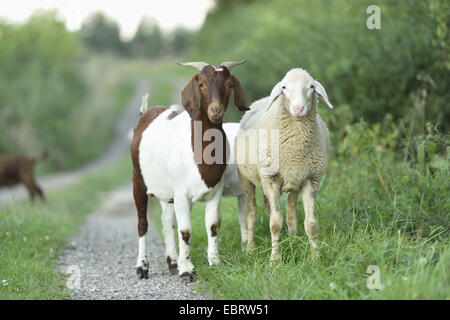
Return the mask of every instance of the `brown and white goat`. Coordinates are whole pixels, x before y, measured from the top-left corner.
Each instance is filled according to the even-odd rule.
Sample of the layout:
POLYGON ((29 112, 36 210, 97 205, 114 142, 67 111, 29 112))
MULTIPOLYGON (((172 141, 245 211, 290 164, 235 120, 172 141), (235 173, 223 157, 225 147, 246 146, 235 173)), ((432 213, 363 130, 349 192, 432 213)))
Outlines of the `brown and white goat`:
POLYGON ((43 200, 46 200, 41 189, 37 184, 34 177, 34 168, 37 162, 41 161, 47 158, 49 152, 45 151, 41 155, 35 158, 31 158, 21 154, 6 154, 0 155, 0 187, 4 186, 9 187, 21 183, 26 187, 33 201, 36 194, 43 200))
POLYGON ((137 273, 140 278, 148 278, 148 264, 145 246, 147 227, 147 209, 148 197, 157 197, 163 208, 163 232, 165 240, 168 268, 173 273, 177 268, 180 276, 189 281, 193 279, 194 267, 190 259, 190 244, 191 230, 190 213, 193 203, 197 201, 205 202, 205 222, 208 239, 208 263, 211 265, 219 263, 217 237, 221 222, 220 203, 223 187, 223 174, 226 168, 227 152, 227 142, 225 133, 222 127, 222 120, 228 105, 230 93, 233 89, 235 105, 242 111, 248 110, 245 105, 245 91, 237 79, 230 72, 231 68, 244 62, 225 62, 216 68, 210 64, 199 62, 181 64, 196 68, 201 72, 193 76, 182 92, 182 104, 186 111, 180 112, 164 107, 154 107, 142 113, 134 133, 131 149, 131 154, 133 165, 133 192, 138 215, 139 253, 137 263, 137 273), (179 255, 176 254, 174 217, 178 223, 179 255))

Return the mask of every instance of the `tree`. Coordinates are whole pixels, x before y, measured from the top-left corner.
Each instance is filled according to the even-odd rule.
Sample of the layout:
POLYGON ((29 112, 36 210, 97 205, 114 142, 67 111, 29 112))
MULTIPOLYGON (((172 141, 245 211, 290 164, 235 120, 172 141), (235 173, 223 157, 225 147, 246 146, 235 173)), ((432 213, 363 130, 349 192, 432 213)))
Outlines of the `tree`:
POLYGON ((157 58, 161 56, 164 50, 164 43, 162 31, 153 19, 147 17, 143 17, 139 25, 136 33, 134 37, 131 42, 131 50, 133 55, 142 57, 157 58))
POLYGON ((179 55, 185 52, 191 40, 192 36, 192 32, 182 27, 178 27, 172 32, 172 36, 171 49, 174 55, 179 55))
POLYGON ((123 54, 125 48, 123 43, 120 39, 120 30, 118 24, 114 21, 105 16, 102 12, 97 12, 86 19, 83 23, 81 29, 81 38, 87 47, 95 51, 103 52, 106 51, 112 51, 119 54, 123 54))

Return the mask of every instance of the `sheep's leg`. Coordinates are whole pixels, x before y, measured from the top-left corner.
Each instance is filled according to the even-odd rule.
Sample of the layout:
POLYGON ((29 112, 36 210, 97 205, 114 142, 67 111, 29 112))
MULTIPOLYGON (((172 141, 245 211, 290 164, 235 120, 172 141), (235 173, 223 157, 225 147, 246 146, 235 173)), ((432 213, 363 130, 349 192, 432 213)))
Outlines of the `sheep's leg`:
POLYGON ((194 267, 190 259, 190 240, 192 229, 191 225, 190 216, 191 203, 185 194, 181 193, 180 195, 175 194, 174 203, 175 213, 177 221, 179 234, 178 238, 179 242, 179 248, 178 271, 180 276, 187 281, 192 281, 193 279, 194 267))
POLYGON ((218 234, 221 224, 220 199, 221 192, 219 192, 214 198, 210 200, 205 203, 205 222, 206 230, 208 238, 208 263, 210 266, 215 265, 219 263, 218 248, 218 234))
POLYGON ((269 179, 263 182, 263 186, 264 192, 267 196, 269 202, 270 208, 270 226, 272 242, 272 250, 270 260, 272 262, 276 261, 281 259, 281 255, 279 252, 279 240, 281 231, 283 224, 283 217, 280 210, 280 189, 278 185, 269 179))
POLYGON ((310 181, 308 181, 305 185, 302 190, 302 197, 304 208, 305 214, 305 218, 304 223, 305 231, 309 239, 311 247, 315 250, 318 246, 318 225, 316 219, 314 215, 314 207, 315 193, 310 181))
POLYGON ((247 248, 247 252, 251 251, 251 249, 255 247, 254 234, 255 225, 257 209, 255 194, 255 185, 239 173, 240 182, 246 195, 247 201, 246 219, 247 225, 248 237, 247 248))
POLYGON ((162 209, 162 220, 163 234, 165 243, 165 247, 166 259, 170 273, 175 274, 177 271, 177 265, 178 257, 175 239, 175 216, 174 207, 173 203, 169 203, 161 201, 160 202, 162 209))
POLYGON ((297 230, 297 203, 299 192, 300 191, 293 191, 288 193, 286 200, 287 208, 287 213, 286 217, 288 228, 289 234, 292 235, 296 234, 297 230))
POLYGON ((264 205, 264 209, 266 214, 270 215, 270 205, 267 197, 264 193, 263 195, 264 205))
POLYGON ((139 246, 139 250, 137 262, 136 269, 137 274, 140 279, 148 278, 148 269, 149 265, 146 253, 146 235, 148 227, 147 214, 148 197, 146 193, 146 188, 143 182, 137 175, 135 171, 133 171, 133 194, 138 215, 138 224, 139 246))
POLYGON ((247 201, 246 196, 243 194, 239 196, 238 195, 237 200, 239 212, 239 218, 238 216, 240 226, 241 234, 241 240, 244 245, 248 240, 248 234, 246 216, 247 201))

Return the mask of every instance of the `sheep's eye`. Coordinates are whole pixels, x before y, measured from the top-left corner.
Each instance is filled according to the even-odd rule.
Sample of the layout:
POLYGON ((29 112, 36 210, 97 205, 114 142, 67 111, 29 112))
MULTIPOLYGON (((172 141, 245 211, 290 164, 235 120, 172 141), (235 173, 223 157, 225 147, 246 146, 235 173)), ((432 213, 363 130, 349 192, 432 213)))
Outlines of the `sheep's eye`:
POLYGON ((204 87, 203 83, 199 83, 199 87, 202 88, 204 87))
POLYGON ((286 89, 286 86, 282 86, 282 89, 286 89))

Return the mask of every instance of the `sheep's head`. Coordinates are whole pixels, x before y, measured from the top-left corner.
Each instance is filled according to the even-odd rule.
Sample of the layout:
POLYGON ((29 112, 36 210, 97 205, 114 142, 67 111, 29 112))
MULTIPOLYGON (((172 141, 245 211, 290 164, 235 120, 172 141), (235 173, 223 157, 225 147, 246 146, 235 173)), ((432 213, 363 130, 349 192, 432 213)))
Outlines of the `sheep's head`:
POLYGON ((267 111, 275 101, 280 98, 284 98, 284 105, 288 112, 296 119, 300 119, 308 114, 309 110, 314 109, 318 95, 327 104, 329 108, 333 108, 328 99, 327 94, 323 86, 317 81, 312 78, 309 73, 302 69, 297 68, 289 71, 285 76, 273 89, 270 96, 270 101, 267 107, 267 111))
POLYGON ((190 66, 195 68, 201 72, 193 76, 182 92, 182 104, 192 119, 198 119, 202 110, 206 114, 208 118, 212 123, 217 124, 221 123, 228 105, 230 92, 233 88, 234 94, 234 101, 237 108, 241 111, 245 111, 249 109, 245 106, 245 90, 235 76, 231 75, 230 70, 235 66, 244 63, 245 60, 238 62, 224 62, 217 67, 204 62, 178 63, 181 65, 190 66))

